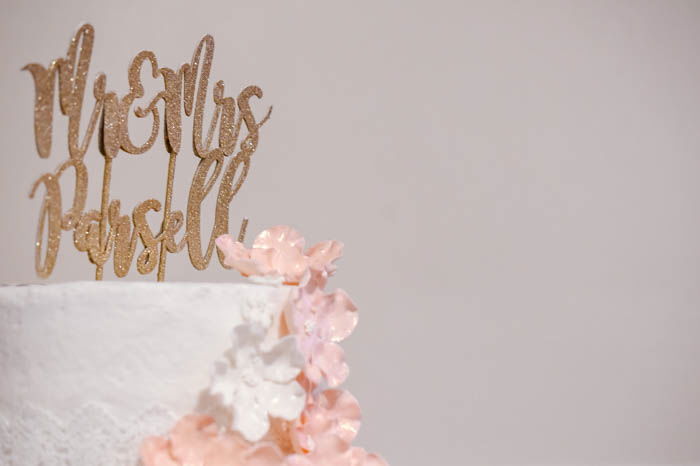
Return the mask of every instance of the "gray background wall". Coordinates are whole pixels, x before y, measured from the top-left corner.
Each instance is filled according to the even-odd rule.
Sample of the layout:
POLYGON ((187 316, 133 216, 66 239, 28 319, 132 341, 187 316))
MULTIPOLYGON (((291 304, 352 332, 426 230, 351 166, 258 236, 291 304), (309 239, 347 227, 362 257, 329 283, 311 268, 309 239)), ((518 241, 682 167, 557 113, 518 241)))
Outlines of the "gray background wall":
MULTIPOLYGON (((198 40, 208 32, 217 39, 213 78, 224 79, 231 94, 253 82, 264 89, 263 105, 274 105, 273 118, 263 131, 249 179, 232 205, 233 220, 251 216, 251 233, 280 222, 295 225, 312 241, 335 237, 346 242, 346 254, 333 284, 347 289, 361 307, 361 326, 345 345, 352 369, 348 386, 362 402, 365 418, 359 443, 382 453, 394 465, 532 464, 700 464, 700 240, 700 3, 692 1, 363 2, 119 1, 2 1, 0 32, 1 243, 0 282, 33 282, 33 240, 39 203, 26 197, 32 181, 66 157, 65 118, 57 118, 53 156, 43 161, 35 153, 32 130, 33 84, 21 66, 62 56, 78 23, 89 20, 97 31, 89 84, 97 71, 107 72, 109 88, 125 94, 127 64, 140 49, 154 50, 161 64, 174 67, 189 60, 198 40)), ((164 150, 154 149, 141 157, 118 156, 112 192, 127 211, 148 196, 162 197, 167 161, 164 150)), ((59 261, 51 281, 91 279, 93 270, 64 233, 59 261)), ((193 270, 185 254, 169 257, 169 281, 226 281, 239 279, 216 264, 204 273, 193 270)), ((194 158, 185 150, 179 161, 175 206, 183 209, 194 158)), ((91 170, 90 207, 98 208, 101 161, 94 144, 86 158, 91 170)), ((132 272, 128 280, 152 280, 132 272)))

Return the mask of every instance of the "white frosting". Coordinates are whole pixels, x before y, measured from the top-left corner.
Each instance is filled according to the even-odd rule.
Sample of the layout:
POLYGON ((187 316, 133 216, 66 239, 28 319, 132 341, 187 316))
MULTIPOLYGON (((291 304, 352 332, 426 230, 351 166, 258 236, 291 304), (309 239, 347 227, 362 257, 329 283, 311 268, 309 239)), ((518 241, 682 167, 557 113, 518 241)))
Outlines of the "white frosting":
MULTIPOLYGON (((15 436, 31 422, 25 418, 28 412, 40 412, 44 422, 62 430, 87 406, 98 406, 117 431, 155 409, 159 413, 171 413, 175 417, 197 411, 209 384, 212 365, 231 345, 231 331, 236 325, 257 320, 277 322, 292 288, 264 285, 236 284, 79 282, 63 284, 0 287, 0 438, 5 429, 15 436)), ((133 444, 143 439, 132 438, 137 433, 125 432, 127 448, 137 448, 133 444)), ((4 454, 0 442, 0 460, 4 454)), ((14 444, 23 440, 12 437, 14 444)))

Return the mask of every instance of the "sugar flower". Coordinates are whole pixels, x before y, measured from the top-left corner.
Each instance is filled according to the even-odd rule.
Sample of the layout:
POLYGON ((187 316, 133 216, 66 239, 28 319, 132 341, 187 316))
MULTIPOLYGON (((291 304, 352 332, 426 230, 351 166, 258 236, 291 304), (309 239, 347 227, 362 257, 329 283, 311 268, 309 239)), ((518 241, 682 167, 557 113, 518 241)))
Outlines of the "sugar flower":
POLYGON ((232 416, 231 428, 241 433, 245 439, 252 442, 260 439, 268 432, 270 425, 269 416, 290 420, 295 420, 305 406, 306 394, 300 384, 295 380, 304 366, 304 359, 298 350, 295 336, 287 336, 280 339, 270 348, 264 348, 265 332, 263 327, 253 324, 240 325, 233 330, 232 346, 221 359, 215 362, 209 392, 220 400, 221 404, 231 412, 232 416))
POLYGON ((277 466, 283 462, 283 455, 275 444, 268 442, 262 442, 254 445, 249 443, 239 435, 231 431, 219 432, 213 418, 202 415, 188 415, 181 419, 171 431, 168 438, 158 437, 149 437, 143 444, 141 450, 141 462, 143 466, 242 466, 277 466))
POLYGON ((317 441, 327 435, 331 435, 349 447, 357 435, 360 425, 361 414, 359 403, 348 391, 338 390, 326 390, 310 399, 304 411, 300 417, 295 423, 292 438, 298 451, 307 453, 315 450, 317 441))
POLYGON ((352 332, 357 324, 357 308, 346 293, 339 289, 329 294, 325 294, 317 288, 309 292, 307 288, 302 288, 297 291, 296 303, 288 309, 285 316, 288 326, 299 336, 299 346, 306 359, 304 374, 313 384, 318 385, 324 376, 329 386, 335 387, 343 383, 349 373, 349 369, 345 361, 344 351, 337 343, 348 337, 352 332))
POLYGON ((387 466, 386 462, 379 456, 367 453, 364 449, 350 445, 358 433, 360 422, 360 409, 357 401, 348 391, 334 390, 327 390, 310 398, 305 410, 295 424, 293 439, 300 454, 288 456, 283 464, 287 466, 387 466))
POLYGON ((248 249, 242 243, 235 241, 231 235, 223 235, 217 238, 216 243, 224 255, 224 264, 237 270, 245 276, 282 277, 283 281, 289 284, 305 283, 311 277, 320 282, 325 284, 325 279, 335 271, 334 261, 338 259, 342 252, 342 243, 335 241, 325 241, 315 245, 304 252, 305 241, 299 232, 288 226, 275 226, 260 233, 254 241, 252 248, 248 249))
POLYGON ((388 466, 388 463, 378 455, 366 452, 363 448, 357 447, 348 447, 331 436, 325 436, 326 441, 322 443, 312 452, 308 454, 296 454, 288 456, 282 464, 285 466, 388 466))
POLYGON ((344 245, 340 241, 328 240, 319 243, 311 247, 306 253, 308 258, 310 270, 310 283, 312 287, 321 288, 325 287, 328 277, 334 274, 337 268, 334 262, 342 256, 342 252, 344 245))

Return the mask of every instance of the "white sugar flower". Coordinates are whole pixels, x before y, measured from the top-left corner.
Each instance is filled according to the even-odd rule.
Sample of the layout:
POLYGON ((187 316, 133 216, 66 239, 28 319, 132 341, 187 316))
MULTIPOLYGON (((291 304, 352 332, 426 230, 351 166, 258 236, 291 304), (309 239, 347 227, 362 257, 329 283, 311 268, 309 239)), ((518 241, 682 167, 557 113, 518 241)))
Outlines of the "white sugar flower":
POLYGON ((269 300, 265 297, 257 294, 253 294, 248 297, 246 303, 248 305, 242 307, 242 317, 246 323, 257 324, 267 329, 271 327, 276 316, 276 307, 270 305, 269 300))
POLYGON ((295 379, 304 367, 304 358, 297 348, 297 344, 294 336, 288 336, 280 339, 269 348, 265 348, 264 341, 266 332, 260 325, 248 324, 234 327, 232 338, 232 348, 225 352, 223 357, 215 362, 209 391, 213 395, 219 397, 222 403, 232 414, 232 429, 238 431, 249 441, 253 442, 259 440, 268 432, 270 424, 269 416, 290 420, 294 420, 299 416, 305 405, 305 391, 295 379))

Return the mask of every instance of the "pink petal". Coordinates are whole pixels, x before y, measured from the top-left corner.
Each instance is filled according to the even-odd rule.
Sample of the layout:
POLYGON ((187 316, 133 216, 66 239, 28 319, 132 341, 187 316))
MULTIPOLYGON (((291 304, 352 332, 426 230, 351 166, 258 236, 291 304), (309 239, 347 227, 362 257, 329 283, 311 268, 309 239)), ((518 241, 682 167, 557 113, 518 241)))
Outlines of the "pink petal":
POLYGON ((361 412, 359 404, 355 397, 347 391, 343 390, 325 390, 319 397, 319 404, 325 408, 327 415, 333 420, 333 428, 332 432, 349 445, 357 435, 360 427, 361 416, 361 412))
POLYGON ((338 342, 344 340, 352 333, 358 322, 357 308, 345 291, 339 289, 327 297, 327 304, 324 315, 324 322, 326 326, 326 335, 331 341, 338 342))
POLYGON ((170 455, 169 447, 170 443, 167 439, 160 437, 149 437, 143 443, 140 452, 142 466, 180 466, 170 455))
POLYGON ((327 342, 327 343, 318 344, 312 356, 312 364, 316 366, 323 372, 330 387, 335 387, 343 383, 349 374, 349 370, 348 366, 345 362, 344 351, 340 346, 334 343, 327 342))
MULTIPOLYGON (((297 231, 288 226, 276 226, 262 232, 258 235, 253 245, 253 251, 262 250, 268 251, 268 262, 265 263, 271 270, 283 275, 286 281, 292 283, 299 283, 305 275, 308 268, 306 257, 303 255, 304 239, 297 231)), ((253 258, 255 258, 255 252, 253 252, 253 258)))
POLYGON ((215 242, 218 248, 224 253, 226 265, 230 265, 229 263, 234 261, 249 260, 250 258, 250 254, 243 244, 233 240, 232 236, 227 234, 218 237, 215 242))
POLYGON ((312 318, 311 311, 311 304, 310 295, 304 288, 295 288, 293 297, 290 305, 285 307, 284 315, 287 326, 292 333, 301 334, 304 332, 304 324, 306 320, 312 318))
POLYGON ((368 454, 363 448, 355 447, 347 451, 344 456, 348 459, 344 464, 348 466, 388 466, 386 462, 379 456, 375 454, 368 454))
POLYGON ((368 456, 365 450, 361 448, 357 447, 353 447, 346 452, 344 456, 347 458, 346 466, 365 466, 367 457, 368 456))
POLYGON ((284 276, 286 281, 292 283, 300 283, 307 271, 308 267, 305 256, 300 252, 295 249, 276 250, 272 257, 271 264, 272 268, 280 274, 284 276))
POLYGON ((230 234, 225 234, 216 238, 215 242, 218 248, 227 256, 233 254, 233 249, 235 249, 235 244, 237 243, 230 234))
POLYGON ((318 243, 307 250, 306 254, 309 258, 309 264, 312 269, 319 271, 325 271, 331 275, 335 272, 336 267, 333 263, 342 256, 342 251, 344 246, 342 242, 331 240, 318 243))
POLYGON ((310 289, 324 289, 327 283, 328 279, 328 274, 324 271, 320 272, 315 270, 314 272, 312 268, 312 273, 310 274, 308 282, 306 283, 306 287, 310 289))
POLYGON ((323 377, 321 370, 317 367, 313 365, 309 364, 304 368, 304 373, 310 382, 314 385, 319 385, 323 377))
POLYGON ((326 439, 332 438, 331 448, 343 450, 349 448, 359 429, 361 417, 359 403, 349 392, 340 390, 326 390, 311 400, 305 411, 296 423, 294 430, 295 435, 294 439, 298 447, 308 452, 316 450, 317 441, 328 444, 326 439))
POLYGON ((298 451, 303 451, 307 452, 315 450, 315 443, 312 436, 308 434, 304 431, 303 427, 300 427, 295 433, 295 449, 298 451))
POLYGON ((286 458, 282 466, 315 466, 315 464, 303 455, 291 455, 286 458))
POLYGON ((182 418, 172 430, 170 435, 172 456, 181 463, 190 464, 198 464, 202 462, 209 444, 216 436, 216 425, 214 419, 208 416, 202 415, 187 415, 182 418))
POLYGON ((224 264, 235 269, 245 275, 266 275, 269 271, 268 261, 263 260, 264 258, 251 256, 251 252, 241 243, 233 240, 232 235, 221 235, 216 239, 216 243, 219 248, 224 254, 224 264))
POLYGON ((273 249, 292 248, 296 249, 301 252, 303 249, 305 241, 301 234, 289 226, 279 225, 270 228, 261 232, 256 238, 253 245, 253 248, 269 248, 273 249))
POLYGON ((365 466, 388 466, 388 464, 383 458, 378 455, 374 454, 368 454, 365 460, 364 465, 365 466))
POLYGON ((259 275, 265 275, 274 274, 276 271, 273 265, 275 251, 271 249, 254 249, 256 248, 250 250, 250 256, 251 260, 255 265, 260 272, 259 275))
POLYGON ((259 444, 251 448, 246 454, 244 462, 245 466, 279 466, 284 461, 284 456, 276 445, 271 443, 267 443, 265 444, 259 444))
MULTIPOLYGON (((202 466, 238 466, 243 464, 242 458, 249 445, 238 435, 231 433, 227 433, 218 436, 209 443, 206 454, 203 460, 202 466)), ((191 463, 198 465, 201 463, 191 463)))
POLYGON ((316 449, 309 455, 318 461, 319 459, 324 460, 317 464, 339 464, 346 465, 349 457, 350 449, 348 444, 336 436, 331 434, 324 434, 316 437, 316 449))

